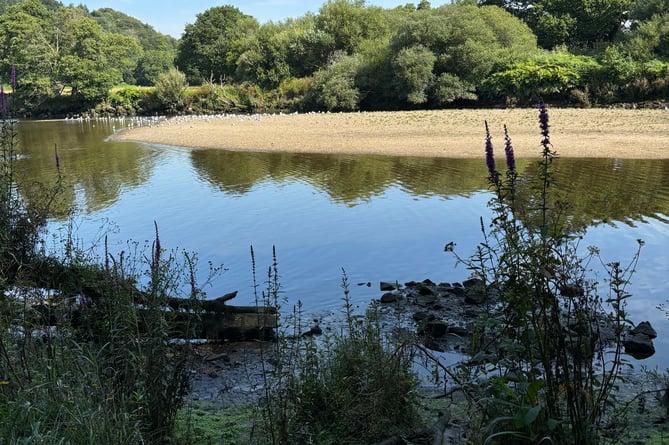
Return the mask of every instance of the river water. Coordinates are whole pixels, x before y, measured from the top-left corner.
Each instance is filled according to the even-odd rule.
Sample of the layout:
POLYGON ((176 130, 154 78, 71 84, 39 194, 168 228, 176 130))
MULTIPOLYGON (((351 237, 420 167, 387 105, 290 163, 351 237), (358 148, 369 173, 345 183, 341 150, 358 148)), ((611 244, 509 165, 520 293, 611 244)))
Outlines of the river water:
MULTIPOLYGON (((79 245, 97 255, 102 255, 105 235, 112 255, 131 250, 134 243, 152 243, 157 224, 162 248, 197 252, 200 280, 205 278, 208 262, 226 267, 226 271, 204 289, 210 299, 237 289, 236 305, 255 303, 250 249, 254 249, 257 279, 262 290, 275 246, 285 310, 302 301, 304 311, 317 317, 342 309, 342 273, 347 272, 352 301, 361 308, 380 296, 379 281, 462 281, 470 272, 444 250, 445 243, 454 242, 460 256, 469 256, 482 239, 480 221, 490 221, 484 157, 472 160, 399 157, 227 152, 109 141, 109 135, 136 121, 94 120, 89 121, 23 121, 18 125, 21 141, 18 168, 25 183, 56 184, 55 150, 59 155, 63 181, 61 210, 74 209, 73 216, 53 219, 48 225, 47 249, 56 250, 70 222, 79 245)), ((605 261, 629 262, 640 238, 645 242, 637 269, 629 288, 632 295, 629 305, 632 321, 649 320, 660 334, 655 343, 658 354, 643 362, 649 366, 669 367, 669 319, 656 307, 669 299, 669 160, 557 159, 556 181, 570 198, 569 216, 575 224, 587 229, 583 243, 599 246, 605 261)), ((520 160, 518 170, 529 175, 537 160, 520 160)))

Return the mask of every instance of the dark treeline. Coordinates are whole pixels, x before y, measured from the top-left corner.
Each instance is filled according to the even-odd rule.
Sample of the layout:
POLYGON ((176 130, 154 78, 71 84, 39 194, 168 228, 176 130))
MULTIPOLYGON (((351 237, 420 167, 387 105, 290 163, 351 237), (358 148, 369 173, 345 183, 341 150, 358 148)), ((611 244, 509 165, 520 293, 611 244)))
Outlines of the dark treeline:
POLYGON ((433 9, 427 0, 390 9, 367 5, 363 0, 327 0, 316 14, 263 24, 232 6, 213 7, 197 15, 196 21, 186 26, 179 40, 157 33, 152 27, 113 9, 90 11, 84 6, 65 6, 54 0, 0 0, 0 75, 7 84, 12 64, 21 73, 16 104, 24 115, 55 115, 92 110, 115 113, 200 113, 230 111, 385 110, 463 106, 507 106, 533 103, 539 98, 566 105, 593 106, 624 102, 665 102, 669 98, 669 0, 535 0, 509 1, 503 0, 461 1, 433 9))

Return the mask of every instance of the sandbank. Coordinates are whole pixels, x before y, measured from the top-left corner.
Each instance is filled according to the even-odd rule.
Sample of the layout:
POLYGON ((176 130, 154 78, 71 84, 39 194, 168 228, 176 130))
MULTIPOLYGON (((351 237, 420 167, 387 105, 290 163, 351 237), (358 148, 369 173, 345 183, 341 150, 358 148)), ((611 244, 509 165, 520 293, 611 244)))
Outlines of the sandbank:
MULTIPOLYGON (((275 151, 301 153, 372 154, 381 155, 462 158, 483 157, 485 136, 484 122, 488 122, 497 156, 502 155, 504 147, 504 125, 506 125, 517 157, 538 157, 541 151, 537 109, 489 109, 485 110, 442 110, 395 112, 382 112, 230 115, 177 117, 162 120, 158 124, 125 129, 114 136, 115 140, 194 148, 221 149, 237 151, 275 151)), ((559 156, 570 157, 659 159, 669 157, 669 112, 659 109, 549 109, 551 142, 559 156)))

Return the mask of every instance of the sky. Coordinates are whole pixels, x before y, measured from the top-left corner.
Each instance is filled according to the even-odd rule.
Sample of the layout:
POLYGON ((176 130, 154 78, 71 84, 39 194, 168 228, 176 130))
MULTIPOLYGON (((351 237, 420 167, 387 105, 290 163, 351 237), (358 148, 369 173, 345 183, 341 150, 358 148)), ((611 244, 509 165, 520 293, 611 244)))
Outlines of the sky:
MULTIPOLYGON (((317 13, 326 0, 174 0, 162 0, 158 1, 138 0, 66 0, 60 2, 66 5, 72 4, 76 5, 83 4, 91 11, 101 8, 111 8, 136 18, 142 22, 150 25, 158 32, 180 38, 186 24, 195 22, 196 15, 216 6, 231 5, 237 7, 240 11, 257 19, 261 24, 270 21, 278 22, 287 18, 297 18, 309 12, 317 13)), ((421 0, 367 0, 366 4, 386 8, 392 8, 409 3, 418 4, 421 0)), ((430 4, 434 7, 451 2, 448 0, 431 0, 430 4)))

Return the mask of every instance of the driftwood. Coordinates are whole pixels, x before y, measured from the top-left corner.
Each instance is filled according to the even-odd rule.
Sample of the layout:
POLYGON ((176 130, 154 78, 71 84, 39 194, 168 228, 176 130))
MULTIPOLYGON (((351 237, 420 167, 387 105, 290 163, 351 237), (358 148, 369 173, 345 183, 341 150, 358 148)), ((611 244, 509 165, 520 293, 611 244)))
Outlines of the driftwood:
POLYGON ((265 340, 274 338, 274 332, 278 325, 278 316, 276 308, 265 306, 234 306, 225 303, 238 295, 236 291, 212 300, 190 300, 175 298, 168 299, 168 306, 179 314, 177 318, 182 323, 190 322, 193 329, 191 336, 204 339, 234 341, 257 339, 265 340))
MULTIPOLYGON (((225 303, 237 296, 236 291, 212 300, 193 300, 177 298, 168 298, 166 302, 168 310, 175 314, 175 323, 173 338, 193 338, 224 341, 236 341, 258 339, 264 340, 273 339, 278 325, 278 315, 276 307, 260 306, 234 306, 225 303)), ((81 324, 87 317, 87 312, 95 307, 95 300, 84 307, 78 303, 53 305, 43 302, 32 305, 30 320, 32 324, 44 326, 56 326, 61 323, 66 322, 76 326, 81 324)), ((140 319, 145 309, 141 308, 146 302, 140 295, 137 301, 140 319)))

